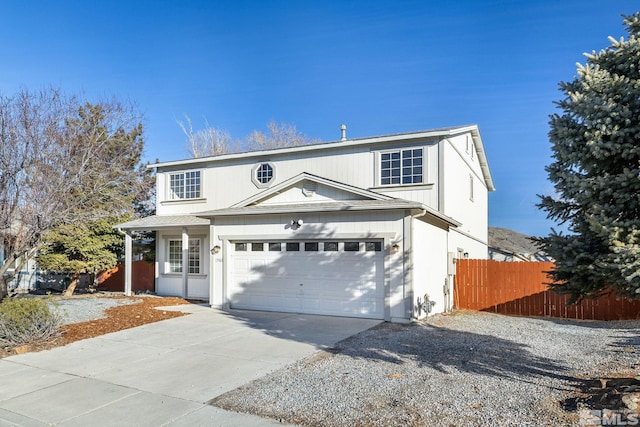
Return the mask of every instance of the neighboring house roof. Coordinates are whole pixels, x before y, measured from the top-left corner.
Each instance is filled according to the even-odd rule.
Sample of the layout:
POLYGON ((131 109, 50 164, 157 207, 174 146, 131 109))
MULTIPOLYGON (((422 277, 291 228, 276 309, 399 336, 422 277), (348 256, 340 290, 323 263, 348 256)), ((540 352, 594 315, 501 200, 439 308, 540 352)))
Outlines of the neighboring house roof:
POLYGON ((215 156, 156 163, 147 167, 152 168, 195 165, 203 163, 212 163, 241 158, 252 158, 270 155, 316 151, 347 147, 384 143, 409 141, 428 138, 445 138, 468 132, 472 135, 478 156, 479 163, 489 192, 495 190, 479 129, 477 125, 461 126, 379 136, 353 139, 292 147, 258 151, 226 154, 215 156))
POLYGON ((129 230, 143 230, 190 226, 198 226, 209 225, 210 221, 206 219, 197 217, 193 215, 166 215, 160 216, 155 215, 134 220, 114 226, 114 228, 129 230))
POLYGON ((538 248, 531 236, 508 229, 496 227, 488 227, 488 249, 490 254, 498 254, 502 255, 528 261, 552 261, 552 259, 538 248))

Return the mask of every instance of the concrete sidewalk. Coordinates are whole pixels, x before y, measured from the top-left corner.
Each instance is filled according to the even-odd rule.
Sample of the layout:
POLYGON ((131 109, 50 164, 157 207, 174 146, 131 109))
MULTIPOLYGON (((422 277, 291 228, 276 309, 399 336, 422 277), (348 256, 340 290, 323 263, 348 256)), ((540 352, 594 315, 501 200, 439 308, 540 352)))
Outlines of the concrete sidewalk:
POLYGON ((0 426, 200 426, 282 426, 277 421, 226 411, 207 405, 211 399, 291 363, 379 323, 375 320, 265 312, 235 311, 224 312, 197 305, 164 308, 188 311, 189 315, 93 338, 50 350, 0 359, 0 426))

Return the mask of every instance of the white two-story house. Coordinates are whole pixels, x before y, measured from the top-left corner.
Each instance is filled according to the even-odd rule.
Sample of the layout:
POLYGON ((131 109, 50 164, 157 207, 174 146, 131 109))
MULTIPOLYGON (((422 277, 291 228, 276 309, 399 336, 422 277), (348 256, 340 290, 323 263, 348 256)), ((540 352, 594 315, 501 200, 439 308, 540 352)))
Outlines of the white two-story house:
MULTIPOLYGON (((454 260, 461 257, 487 258, 488 194, 494 187, 478 126, 466 126, 347 140, 343 126, 341 141, 320 144, 166 162, 151 165, 157 172, 157 215, 119 225, 127 234, 127 267, 131 272, 131 230, 157 230, 156 290, 159 295, 173 295, 208 300, 212 307, 292 312, 406 321, 452 308, 454 260)), ((130 274, 124 288, 131 292, 130 274)))

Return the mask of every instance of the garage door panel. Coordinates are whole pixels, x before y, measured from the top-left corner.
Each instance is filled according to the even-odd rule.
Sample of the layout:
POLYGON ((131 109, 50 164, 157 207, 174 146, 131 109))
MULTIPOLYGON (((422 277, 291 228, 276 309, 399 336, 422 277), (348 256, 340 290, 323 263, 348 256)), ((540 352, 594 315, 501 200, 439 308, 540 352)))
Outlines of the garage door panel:
POLYGON ((305 299, 303 306, 304 312, 316 314, 320 314, 335 315, 353 317, 362 317, 381 318, 383 315, 383 307, 374 300, 369 301, 365 300, 355 302, 351 301, 323 299, 316 300, 310 299, 305 299))
MULTIPOLYGON (((241 251, 232 253, 229 294, 230 304, 234 308, 281 311, 374 318, 384 318, 383 252, 302 251, 263 252, 241 251)), ((300 249, 305 248, 304 242, 300 242, 300 249)))

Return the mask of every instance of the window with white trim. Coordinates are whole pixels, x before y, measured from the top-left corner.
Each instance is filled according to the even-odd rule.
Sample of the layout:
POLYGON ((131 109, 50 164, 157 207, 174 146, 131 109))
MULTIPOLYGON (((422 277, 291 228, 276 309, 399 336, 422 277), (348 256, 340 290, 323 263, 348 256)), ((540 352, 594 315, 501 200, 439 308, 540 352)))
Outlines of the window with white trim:
POLYGON ((268 163, 264 163, 259 166, 256 170, 256 179, 262 184, 266 184, 270 182, 273 177, 273 167, 268 163))
MULTIPOLYGON (((182 239, 170 239, 168 242, 168 253, 169 273, 182 273, 182 239)), ((201 270, 201 240, 197 238, 195 239, 189 239, 188 260, 188 274, 200 274, 201 270)))
POLYGON ((172 200, 196 199, 201 197, 201 171, 185 171, 187 172, 173 173, 169 174, 169 199, 172 200))
POLYGON ((266 162, 256 164, 252 169, 251 174, 251 179, 256 187, 261 188, 266 188, 270 186, 274 181, 275 175, 275 168, 274 163, 266 162))
POLYGON ((422 148, 417 148, 413 149, 405 149, 393 151, 388 151, 380 153, 380 185, 396 185, 419 184, 424 183, 424 172, 423 165, 424 153, 422 148))

